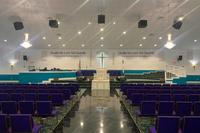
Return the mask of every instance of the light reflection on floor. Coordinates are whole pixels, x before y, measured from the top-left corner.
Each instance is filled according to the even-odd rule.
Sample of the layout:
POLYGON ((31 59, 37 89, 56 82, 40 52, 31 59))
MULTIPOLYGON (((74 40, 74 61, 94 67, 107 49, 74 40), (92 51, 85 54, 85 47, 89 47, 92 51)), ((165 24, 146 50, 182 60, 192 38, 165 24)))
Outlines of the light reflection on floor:
POLYGON ((109 92, 102 92, 105 94, 105 98, 104 96, 91 96, 91 92, 87 92, 89 93, 84 96, 83 96, 80 102, 73 111, 71 111, 69 115, 66 119, 64 123, 64 127, 63 132, 66 133, 133 133, 131 125, 132 126, 133 125, 130 121, 126 113, 123 113, 121 105, 117 96, 112 94, 108 96, 107 94, 111 93, 109 92))

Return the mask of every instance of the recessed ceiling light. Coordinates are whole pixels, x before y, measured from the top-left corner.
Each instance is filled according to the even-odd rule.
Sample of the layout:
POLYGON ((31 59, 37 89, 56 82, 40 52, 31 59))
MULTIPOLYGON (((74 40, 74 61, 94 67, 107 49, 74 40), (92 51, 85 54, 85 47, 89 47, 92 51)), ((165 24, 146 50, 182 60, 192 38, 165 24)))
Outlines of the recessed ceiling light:
POLYGON ((120 44, 120 47, 123 47, 123 44, 120 44))
POLYGON ((162 40, 162 37, 157 38, 160 40, 162 40))
POLYGON ((113 25, 117 24, 115 23, 117 22, 113 22, 113 25))
POLYGON ((44 37, 42 37, 43 40, 47 40, 46 39, 45 35, 44 37))
POLYGON ((144 36, 144 37, 141 38, 144 40, 148 39, 144 36))
POLYGON ((88 25, 91 25, 93 23, 89 22, 88 21, 88 25))
POLYGON ((48 47, 51 47, 51 44, 48 44, 48 47))
POLYGON ((197 40, 194 40, 194 42, 197 42, 197 40))
POLYGON ((183 21, 184 17, 182 16, 178 18, 178 21, 183 21))
POLYGON ((104 37, 99 38, 102 40, 104 40, 104 37))
POLYGON ((58 25, 62 24, 60 23, 62 22, 58 21, 58 25))
POLYGON ((139 44, 140 47, 144 46, 142 45, 144 44, 139 44))
POLYGON ((63 38, 60 36, 57 38, 60 40, 63 38))
POLYGON ((154 47, 157 47, 157 44, 154 44, 154 47))
POLYGON ((80 31, 78 31, 78 34, 81 35, 83 33, 80 31))
POLYGON ((67 46, 65 45, 67 44, 62 44, 63 47, 67 46))
POLYGON ((7 40, 4 40, 4 42, 7 42, 7 40))
POLYGON ((82 44, 81 47, 85 47, 85 44, 82 44))
POLYGON ((101 28, 100 31, 104 31, 104 28, 101 28))
POLYGON ((82 122, 80 122, 80 126, 83 127, 84 125, 84 123, 82 122))
POLYGON ((128 33, 126 32, 125 30, 123 33, 124 35, 128 33))
POLYGON ((102 44, 99 46, 103 47, 105 45, 102 44))

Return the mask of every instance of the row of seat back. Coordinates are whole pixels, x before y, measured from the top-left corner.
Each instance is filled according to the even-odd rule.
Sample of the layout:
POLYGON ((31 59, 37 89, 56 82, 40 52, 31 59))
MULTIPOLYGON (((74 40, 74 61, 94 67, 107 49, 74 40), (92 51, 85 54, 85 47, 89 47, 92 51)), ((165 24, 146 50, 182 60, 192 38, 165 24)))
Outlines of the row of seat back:
POLYGON ((13 114, 8 116, 5 114, 0 114, 0 133, 6 133, 10 132, 15 133, 39 133, 41 128, 41 126, 40 125, 36 125, 33 121, 33 119, 31 115, 23 114, 24 115, 20 114, 13 114))
POLYGON ((10 93, 12 94, 4 93, 0 93, 0 101, 52 101, 54 105, 55 104, 59 104, 62 105, 62 102, 65 100, 70 100, 71 98, 71 97, 70 93, 66 93, 68 92, 64 93, 28 93, 24 94, 18 93, 10 93))
POLYGON ((11 101, 4 101, 6 102, 2 102, 0 103, 1 107, 1 110, 3 114, 29 114, 36 115, 41 117, 54 116, 56 112, 54 109, 51 101, 36 101, 38 102, 30 101, 23 101, 19 102, 11 101))
POLYGON ((65 92, 72 94, 73 96, 76 92, 76 91, 69 89, 2 89, 1 91, 0 89, 0 93, 67 93, 65 92))
POLYGON ((142 93, 149 94, 147 93, 158 94, 200 94, 200 90, 199 89, 197 90, 187 90, 189 89, 185 90, 173 90, 173 91, 169 89, 162 90, 152 89, 154 90, 143 89, 139 90, 135 89, 128 89, 122 93, 124 94, 122 95, 127 95, 133 93, 142 93))
POLYGON ((140 106, 140 111, 139 115, 142 116, 153 116, 160 115, 164 116, 165 115, 170 116, 174 115, 181 116, 200 115, 200 102, 193 102, 195 103, 189 102, 177 102, 167 101, 163 102, 149 101, 143 101, 140 106))
POLYGON ((158 122, 155 125, 155 126, 149 128, 149 133, 199 133, 200 131, 200 117, 198 116, 187 116, 182 119, 182 118, 175 116, 159 116, 156 121, 158 122))
POLYGON ((200 93, 199 95, 197 94, 191 94, 187 95, 179 94, 175 95, 165 94, 147 94, 140 93, 136 94, 130 94, 132 95, 128 97, 127 95, 127 97, 130 101, 131 99, 132 104, 136 106, 139 106, 141 101, 188 101, 193 102, 200 101, 200 93))

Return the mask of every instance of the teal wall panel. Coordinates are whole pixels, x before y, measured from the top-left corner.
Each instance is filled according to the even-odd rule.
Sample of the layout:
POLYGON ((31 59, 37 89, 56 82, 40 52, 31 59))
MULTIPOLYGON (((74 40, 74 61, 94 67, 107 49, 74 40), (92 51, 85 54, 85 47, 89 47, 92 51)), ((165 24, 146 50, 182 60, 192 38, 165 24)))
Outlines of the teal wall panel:
POLYGON ((33 84, 38 83, 42 83, 42 81, 46 81, 50 79, 51 78, 75 78, 76 76, 76 72, 25 72, 27 73, 11 74, 0 74, 0 81, 17 81, 22 84, 26 84, 31 83, 33 84))

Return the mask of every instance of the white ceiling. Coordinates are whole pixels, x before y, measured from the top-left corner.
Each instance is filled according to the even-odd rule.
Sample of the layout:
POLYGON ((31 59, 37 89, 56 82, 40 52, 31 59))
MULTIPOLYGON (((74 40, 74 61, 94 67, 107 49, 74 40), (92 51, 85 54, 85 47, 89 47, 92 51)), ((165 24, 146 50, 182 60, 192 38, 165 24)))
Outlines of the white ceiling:
POLYGON ((18 46, 24 39, 24 33, 29 32, 31 41, 33 45, 32 49, 36 48, 40 49, 62 48, 62 44, 66 44, 66 49, 74 49, 81 48, 81 44, 85 44, 85 49, 91 49, 100 48, 100 44, 105 44, 103 48, 114 49, 119 49, 122 43, 124 49, 150 48, 162 48, 166 41, 168 33, 172 33, 174 41, 177 45, 176 48, 196 48, 200 47, 200 28, 199 24, 200 18, 200 0, 0 0, 0 45, 5 45, 18 46), (174 30, 171 26, 174 19, 181 16, 185 16, 181 30, 174 30), (48 18, 58 19, 61 23, 58 29, 53 29, 48 26, 48 18), (20 31, 15 31, 12 23, 19 20, 23 21, 25 28, 20 31), (137 29, 137 23, 140 18, 148 20, 148 27, 144 29, 137 29), (106 15, 106 25, 97 25, 97 15, 102 13, 106 15), (63 40, 59 40, 57 34, 61 34, 63 40), (79 30, 83 32, 81 35, 77 35, 79 30), (123 31, 127 31, 127 35, 122 35, 123 31), (157 39, 160 35, 164 38, 161 40, 157 39), (100 28, 104 28, 104 32, 100 32, 100 28), (145 40, 141 39, 144 36, 148 38, 145 40), (105 40, 100 40, 101 35, 105 40), (159 47, 154 47, 155 42, 159 47), (46 40, 41 39, 45 35, 46 40), (194 43, 195 38, 199 42, 194 43), (139 47, 140 42, 144 46, 139 47), (93 24, 88 25, 88 21, 93 24), (48 43, 53 46, 48 47, 48 43), (115 26, 112 22, 116 22, 115 26), (5 38, 8 42, 4 42, 5 38))

